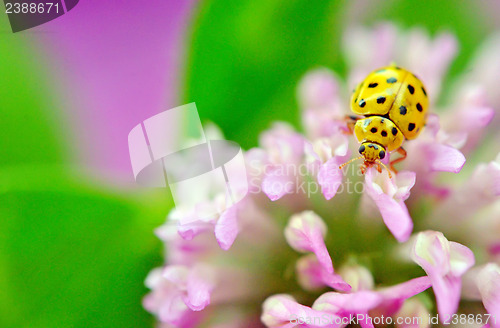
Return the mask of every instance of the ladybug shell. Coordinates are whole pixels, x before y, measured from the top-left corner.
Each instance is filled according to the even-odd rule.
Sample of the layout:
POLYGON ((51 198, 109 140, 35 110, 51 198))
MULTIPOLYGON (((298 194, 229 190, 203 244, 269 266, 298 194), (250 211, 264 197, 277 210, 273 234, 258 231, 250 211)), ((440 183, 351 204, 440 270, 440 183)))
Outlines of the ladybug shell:
POLYGON ((403 134, 406 139, 414 139, 419 135, 426 122, 426 115, 429 103, 426 91, 421 81, 413 74, 407 70, 394 66, 389 66, 374 71, 367 76, 364 81, 359 84, 352 95, 351 102, 351 108, 353 112, 359 115, 369 116, 374 115, 386 117, 392 121, 403 134))

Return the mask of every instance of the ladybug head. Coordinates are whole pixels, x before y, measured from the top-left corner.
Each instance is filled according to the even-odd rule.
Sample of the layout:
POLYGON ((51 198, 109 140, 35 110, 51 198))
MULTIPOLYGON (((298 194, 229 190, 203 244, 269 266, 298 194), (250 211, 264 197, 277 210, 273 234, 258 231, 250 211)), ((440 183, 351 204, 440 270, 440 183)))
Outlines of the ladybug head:
POLYGON ((359 148, 359 152, 361 156, 353 159, 339 166, 339 169, 341 169, 345 166, 354 161, 360 159, 364 159, 364 163, 361 166, 361 172, 364 174, 368 168, 376 164, 376 169, 377 167, 378 172, 381 172, 381 167, 384 167, 388 172, 389 178, 392 178, 391 172, 380 160, 385 158, 386 154, 385 148, 375 143, 369 142, 368 141, 362 143, 359 148))
POLYGON ((381 146, 374 143, 369 142, 365 142, 360 145, 358 152, 363 156, 365 160, 365 162, 372 163, 376 162, 378 160, 384 159, 386 154, 385 150, 386 149, 381 146))

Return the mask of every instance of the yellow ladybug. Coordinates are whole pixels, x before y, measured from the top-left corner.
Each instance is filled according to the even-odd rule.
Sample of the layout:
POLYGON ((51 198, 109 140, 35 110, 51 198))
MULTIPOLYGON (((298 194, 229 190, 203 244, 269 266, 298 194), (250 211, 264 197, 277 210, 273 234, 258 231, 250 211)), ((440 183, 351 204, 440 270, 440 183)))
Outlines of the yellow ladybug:
POLYGON ((364 174, 369 167, 377 163, 377 170, 381 172, 380 165, 385 166, 380 160, 384 158, 387 152, 397 151, 402 157, 390 162, 390 167, 396 173, 393 165, 406 157, 406 152, 402 146, 405 139, 414 139, 419 135, 426 123, 426 115, 429 103, 427 93, 423 84, 414 74, 402 68, 394 65, 378 69, 369 74, 355 89, 351 99, 351 108, 354 113, 363 117, 348 116, 348 125, 351 132, 353 131, 357 139, 361 144, 359 148, 360 157, 354 159, 340 166, 340 169, 354 160, 365 158, 361 170, 364 174))

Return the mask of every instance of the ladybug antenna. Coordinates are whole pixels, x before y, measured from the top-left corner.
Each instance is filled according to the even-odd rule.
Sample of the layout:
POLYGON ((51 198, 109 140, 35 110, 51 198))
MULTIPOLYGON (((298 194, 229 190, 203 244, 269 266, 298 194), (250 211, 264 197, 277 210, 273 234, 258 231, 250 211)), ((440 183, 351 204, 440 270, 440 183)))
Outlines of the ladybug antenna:
POLYGON ((381 165, 387 170, 389 178, 392 179, 392 175, 390 169, 383 163, 379 160, 377 158, 376 162, 381 165))
POLYGON ((361 159, 365 156, 361 156, 354 158, 343 164, 339 166, 339 169, 343 169, 346 165, 350 164, 350 163, 359 159, 361 159))

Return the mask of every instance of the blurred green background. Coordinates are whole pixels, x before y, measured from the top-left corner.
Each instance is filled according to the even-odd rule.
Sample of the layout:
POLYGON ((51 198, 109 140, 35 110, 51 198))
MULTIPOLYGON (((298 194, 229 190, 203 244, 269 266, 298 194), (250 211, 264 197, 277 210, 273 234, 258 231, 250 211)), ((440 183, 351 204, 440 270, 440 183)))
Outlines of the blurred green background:
MULTIPOLYGON (((29 38, 18 38, 10 33, 6 16, 0 13, 0 103, 2 143, 0 149, 0 327, 151 327, 154 319, 141 308, 141 299, 147 291, 142 284, 149 269, 161 264, 161 244, 153 234, 153 229, 162 223, 172 204, 168 191, 136 189, 95 179, 86 166, 75 160, 75 149, 67 133, 69 112, 59 96, 62 91, 52 80, 50 61, 43 56, 45 50, 29 38)), ((447 79, 452 80, 462 69, 478 45, 495 27, 494 16, 484 2, 451 0, 431 1, 312 1, 250 0, 230 1, 212 0, 196 3, 185 41, 184 62, 181 68, 179 104, 196 101, 202 117, 219 125, 228 138, 247 148, 257 145, 258 134, 276 120, 288 121, 299 127, 295 90, 297 82, 306 71, 317 66, 328 66, 344 76, 347 68, 340 49, 342 33, 351 25, 360 24, 369 25, 388 19, 405 28, 417 25, 425 26, 432 34, 445 29, 455 33, 460 43, 460 52, 447 79)), ((166 33, 158 30, 151 33, 166 33)))

